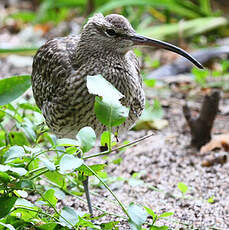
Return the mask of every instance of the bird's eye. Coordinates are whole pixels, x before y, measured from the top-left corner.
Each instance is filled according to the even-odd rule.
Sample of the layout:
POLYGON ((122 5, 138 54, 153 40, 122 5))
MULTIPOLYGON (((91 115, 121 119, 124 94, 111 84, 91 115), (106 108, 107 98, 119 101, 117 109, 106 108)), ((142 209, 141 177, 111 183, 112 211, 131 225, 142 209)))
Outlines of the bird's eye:
POLYGON ((113 37, 117 34, 116 33, 113 29, 108 29, 105 31, 108 36, 113 37))

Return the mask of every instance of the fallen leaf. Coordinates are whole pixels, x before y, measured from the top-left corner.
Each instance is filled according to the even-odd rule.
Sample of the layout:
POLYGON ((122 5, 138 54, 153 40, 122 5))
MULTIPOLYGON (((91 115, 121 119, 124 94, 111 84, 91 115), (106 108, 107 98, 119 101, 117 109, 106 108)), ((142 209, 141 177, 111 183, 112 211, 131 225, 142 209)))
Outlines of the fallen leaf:
POLYGON ((153 129, 160 130, 167 126, 168 126, 168 121, 164 119, 159 119, 155 120, 139 120, 136 124, 134 128, 134 130, 149 130, 153 129))
POLYGON ((223 156, 218 156, 211 159, 206 159, 208 160, 203 161, 201 165, 204 167, 210 167, 216 164, 225 164, 227 161, 227 156, 225 155, 221 155, 223 156))
POLYGON ((229 151, 229 133, 224 134, 218 135, 213 137, 212 140, 205 145, 201 148, 200 153, 203 154, 211 151, 217 148, 222 148, 226 151, 229 151))

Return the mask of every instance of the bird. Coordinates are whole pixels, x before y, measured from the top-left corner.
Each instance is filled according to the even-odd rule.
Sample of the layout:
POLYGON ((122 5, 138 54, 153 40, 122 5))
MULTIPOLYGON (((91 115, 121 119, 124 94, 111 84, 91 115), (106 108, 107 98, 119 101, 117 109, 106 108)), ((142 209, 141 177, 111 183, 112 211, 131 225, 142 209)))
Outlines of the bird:
MULTIPOLYGON (((199 68, 203 69, 202 65, 184 50, 166 42, 150 38, 137 34, 126 17, 116 14, 105 15, 98 13, 91 17, 83 27, 80 35, 71 35, 64 37, 55 38, 46 42, 44 45, 39 48, 33 59, 32 72, 31 80, 33 93, 36 103, 42 112, 48 126, 52 132, 61 138, 75 138, 75 136, 80 129, 86 126, 93 127, 98 137, 106 128, 96 117, 93 109, 94 105, 95 95, 90 94, 87 89, 86 80, 88 75, 93 76, 100 74, 118 90, 125 96, 121 100, 121 104, 129 108, 129 113, 127 118, 124 123, 117 127, 118 134, 124 132, 133 126, 142 113, 145 103, 145 98, 142 78, 140 74, 140 68, 139 61, 133 51, 133 48, 137 46, 147 46, 161 48, 177 53, 186 58, 199 68)), ((89 208, 89 212, 92 213, 88 188, 88 181, 84 181, 84 186, 89 208)))

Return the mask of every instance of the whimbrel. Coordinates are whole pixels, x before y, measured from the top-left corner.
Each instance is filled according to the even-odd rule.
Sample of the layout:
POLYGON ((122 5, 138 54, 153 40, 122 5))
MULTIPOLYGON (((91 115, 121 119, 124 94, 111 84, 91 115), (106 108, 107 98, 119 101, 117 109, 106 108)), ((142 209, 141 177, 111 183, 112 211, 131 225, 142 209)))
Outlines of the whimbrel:
MULTIPOLYGON (((122 104, 130 108, 128 117, 124 123, 116 128, 121 132, 131 127, 140 116, 144 108, 144 95, 140 73, 139 62, 132 50, 136 46, 149 46, 162 48, 179 54, 188 59, 199 68, 203 68, 202 65, 185 51, 171 44, 157 40, 148 38, 137 34, 127 19, 120 15, 112 14, 105 17, 101 14, 97 14, 90 18, 79 36, 70 36, 58 38, 50 40, 40 48, 34 57, 32 75, 32 87, 36 103, 41 110, 50 129, 54 133, 59 137, 67 137, 74 138, 77 132, 82 128, 86 126, 92 127, 99 136, 106 128, 97 119, 94 113, 94 95, 89 94, 86 84, 86 76, 100 74, 125 96, 122 101, 122 104)), ((85 181, 84 186, 87 194, 87 181, 85 181)), ((88 200, 90 213, 92 213, 90 202, 88 200)))

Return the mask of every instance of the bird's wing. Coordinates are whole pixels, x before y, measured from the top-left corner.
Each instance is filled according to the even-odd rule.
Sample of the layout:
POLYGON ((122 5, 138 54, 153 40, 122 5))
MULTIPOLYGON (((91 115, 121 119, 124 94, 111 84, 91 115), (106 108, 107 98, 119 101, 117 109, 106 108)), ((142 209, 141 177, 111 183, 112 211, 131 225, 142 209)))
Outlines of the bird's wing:
POLYGON ((72 60, 74 55, 75 49, 79 40, 78 36, 67 36, 69 37, 57 38, 53 39, 45 43, 38 51, 34 57, 33 61, 32 80, 33 91, 34 97, 38 106, 42 111, 43 104, 51 101, 53 102, 58 101, 58 95, 65 95, 64 91, 66 87, 66 80, 70 73, 73 69, 72 64, 72 60))

